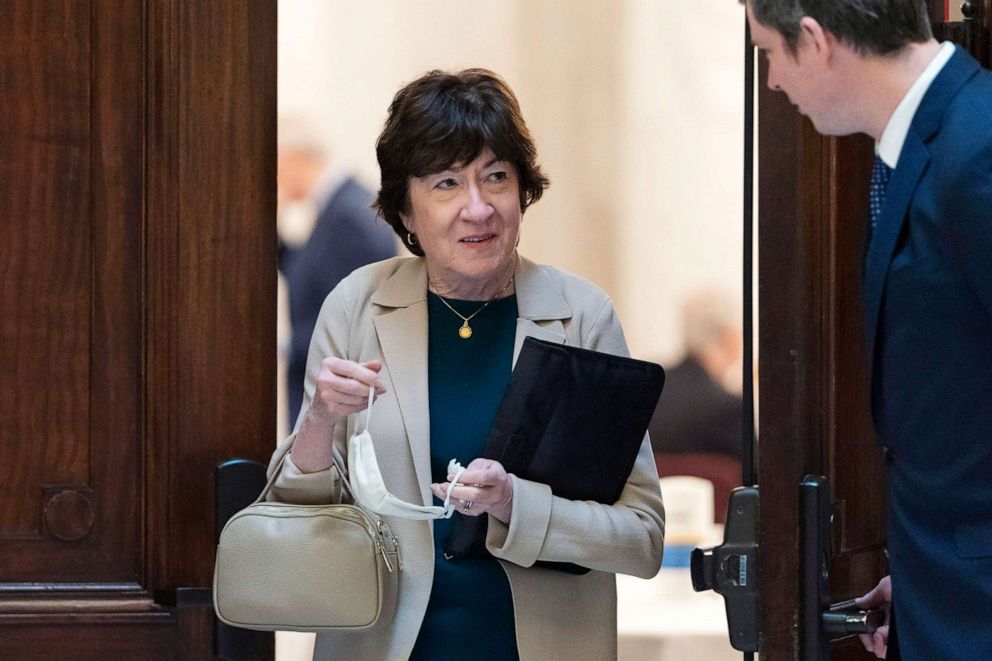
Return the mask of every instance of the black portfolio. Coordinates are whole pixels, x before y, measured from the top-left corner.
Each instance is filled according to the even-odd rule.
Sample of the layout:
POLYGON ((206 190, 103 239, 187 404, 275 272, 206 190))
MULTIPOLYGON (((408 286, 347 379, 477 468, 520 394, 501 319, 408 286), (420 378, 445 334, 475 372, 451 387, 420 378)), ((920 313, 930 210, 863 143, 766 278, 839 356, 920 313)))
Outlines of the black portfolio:
MULTIPOLYGON (((566 498, 612 504, 618 500, 635 461, 664 383, 664 370, 653 363, 527 338, 524 342, 482 455, 500 462, 510 474, 549 485, 554 495, 566 498)), ((444 551, 449 559, 484 556, 487 517, 458 517, 444 551)), ((585 573, 590 570, 569 563, 541 562, 537 564, 571 573, 585 573)))

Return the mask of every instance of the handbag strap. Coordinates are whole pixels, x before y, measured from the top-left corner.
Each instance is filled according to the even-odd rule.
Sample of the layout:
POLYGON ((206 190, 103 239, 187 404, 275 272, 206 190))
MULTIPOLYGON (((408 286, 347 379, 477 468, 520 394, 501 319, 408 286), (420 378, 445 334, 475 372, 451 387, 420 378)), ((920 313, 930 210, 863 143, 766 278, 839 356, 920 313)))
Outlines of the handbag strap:
POLYGON ((348 477, 347 463, 341 454, 337 446, 332 443, 332 447, 333 461, 332 468, 337 471, 341 479, 345 491, 351 500, 357 503, 348 477))
MULTIPOLYGON (((332 469, 337 470, 346 493, 351 500, 356 503, 351 485, 347 475, 347 464, 336 445, 332 442, 332 469)), ((264 501, 278 477, 292 448, 293 443, 289 443, 283 451, 276 466, 262 491, 253 504, 264 501)), ((365 433, 368 429, 371 416, 371 410, 375 391, 374 387, 370 387, 368 406, 366 411, 365 426, 361 433, 365 433)))

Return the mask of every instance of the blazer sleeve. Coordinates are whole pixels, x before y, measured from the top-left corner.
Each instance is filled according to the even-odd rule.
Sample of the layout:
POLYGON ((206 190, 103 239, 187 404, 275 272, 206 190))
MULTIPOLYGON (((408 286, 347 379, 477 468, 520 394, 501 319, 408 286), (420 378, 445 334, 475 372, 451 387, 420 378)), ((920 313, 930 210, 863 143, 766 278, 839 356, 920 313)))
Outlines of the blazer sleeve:
MULTIPOLYGON (((512 476, 513 502, 509 526, 490 517, 487 535, 487 548, 496 557, 528 568, 539 560, 575 563, 596 570, 650 578, 659 571, 663 552, 664 510, 655 463, 649 440, 646 434, 634 466, 618 501, 611 505, 587 501, 574 501, 555 496, 547 485, 512 476)), ((628 351, 621 327, 611 302, 607 299, 600 309, 588 333, 582 335, 583 347, 627 357, 628 351)))
MULTIPOLYGON (((322 305, 311 340, 308 354, 302 406, 292 434, 278 446, 269 463, 268 474, 270 478, 283 454, 289 450, 296 437, 300 423, 308 409, 316 387, 316 381, 323 359, 330 356, 347 357, 349 318, 345 287, 338 286, 329 294, 322 305)), ((341 482, 338 473, 332 469, 305 474, 296 465, 289 453, 268 497, 269 501, 288 502, 298 504, 323 504, 341 502, 341 482)), ((346 424, 342 423, 335 428, 333 441, 344 454, 346 429, 346 424)))

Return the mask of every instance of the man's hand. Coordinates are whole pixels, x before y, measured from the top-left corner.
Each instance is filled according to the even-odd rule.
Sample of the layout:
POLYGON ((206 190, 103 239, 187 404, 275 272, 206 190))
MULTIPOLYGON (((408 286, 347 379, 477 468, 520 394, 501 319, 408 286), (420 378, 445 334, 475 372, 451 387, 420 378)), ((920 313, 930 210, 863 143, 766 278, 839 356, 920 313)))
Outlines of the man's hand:
POLYGON ((892 597, 891 576, 884 576, 877 586, 863 596, 856 599, 856 604, 859 608, 868 609, 882 607, 886 613, 885 623, 872 634, 860 634, 859 638, 867 651, 872 652, 880 659, 884 659, 887 653, 890 612, 892 597))

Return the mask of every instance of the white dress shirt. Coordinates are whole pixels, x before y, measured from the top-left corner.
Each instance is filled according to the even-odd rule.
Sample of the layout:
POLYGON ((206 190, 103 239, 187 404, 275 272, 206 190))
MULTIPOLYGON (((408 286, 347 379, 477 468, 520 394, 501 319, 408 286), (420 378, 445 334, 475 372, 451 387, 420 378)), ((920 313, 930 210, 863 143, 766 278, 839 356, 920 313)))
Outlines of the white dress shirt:
POLYGON ((887 124, 880 139, 876 145, 875 151, 884 163, 892 169, 896 168, 905 140, 914 117, 925 94, 934 80, 952 56, 955 50, 954 43, 944 42, 938 52, 900 102, 887 124))

